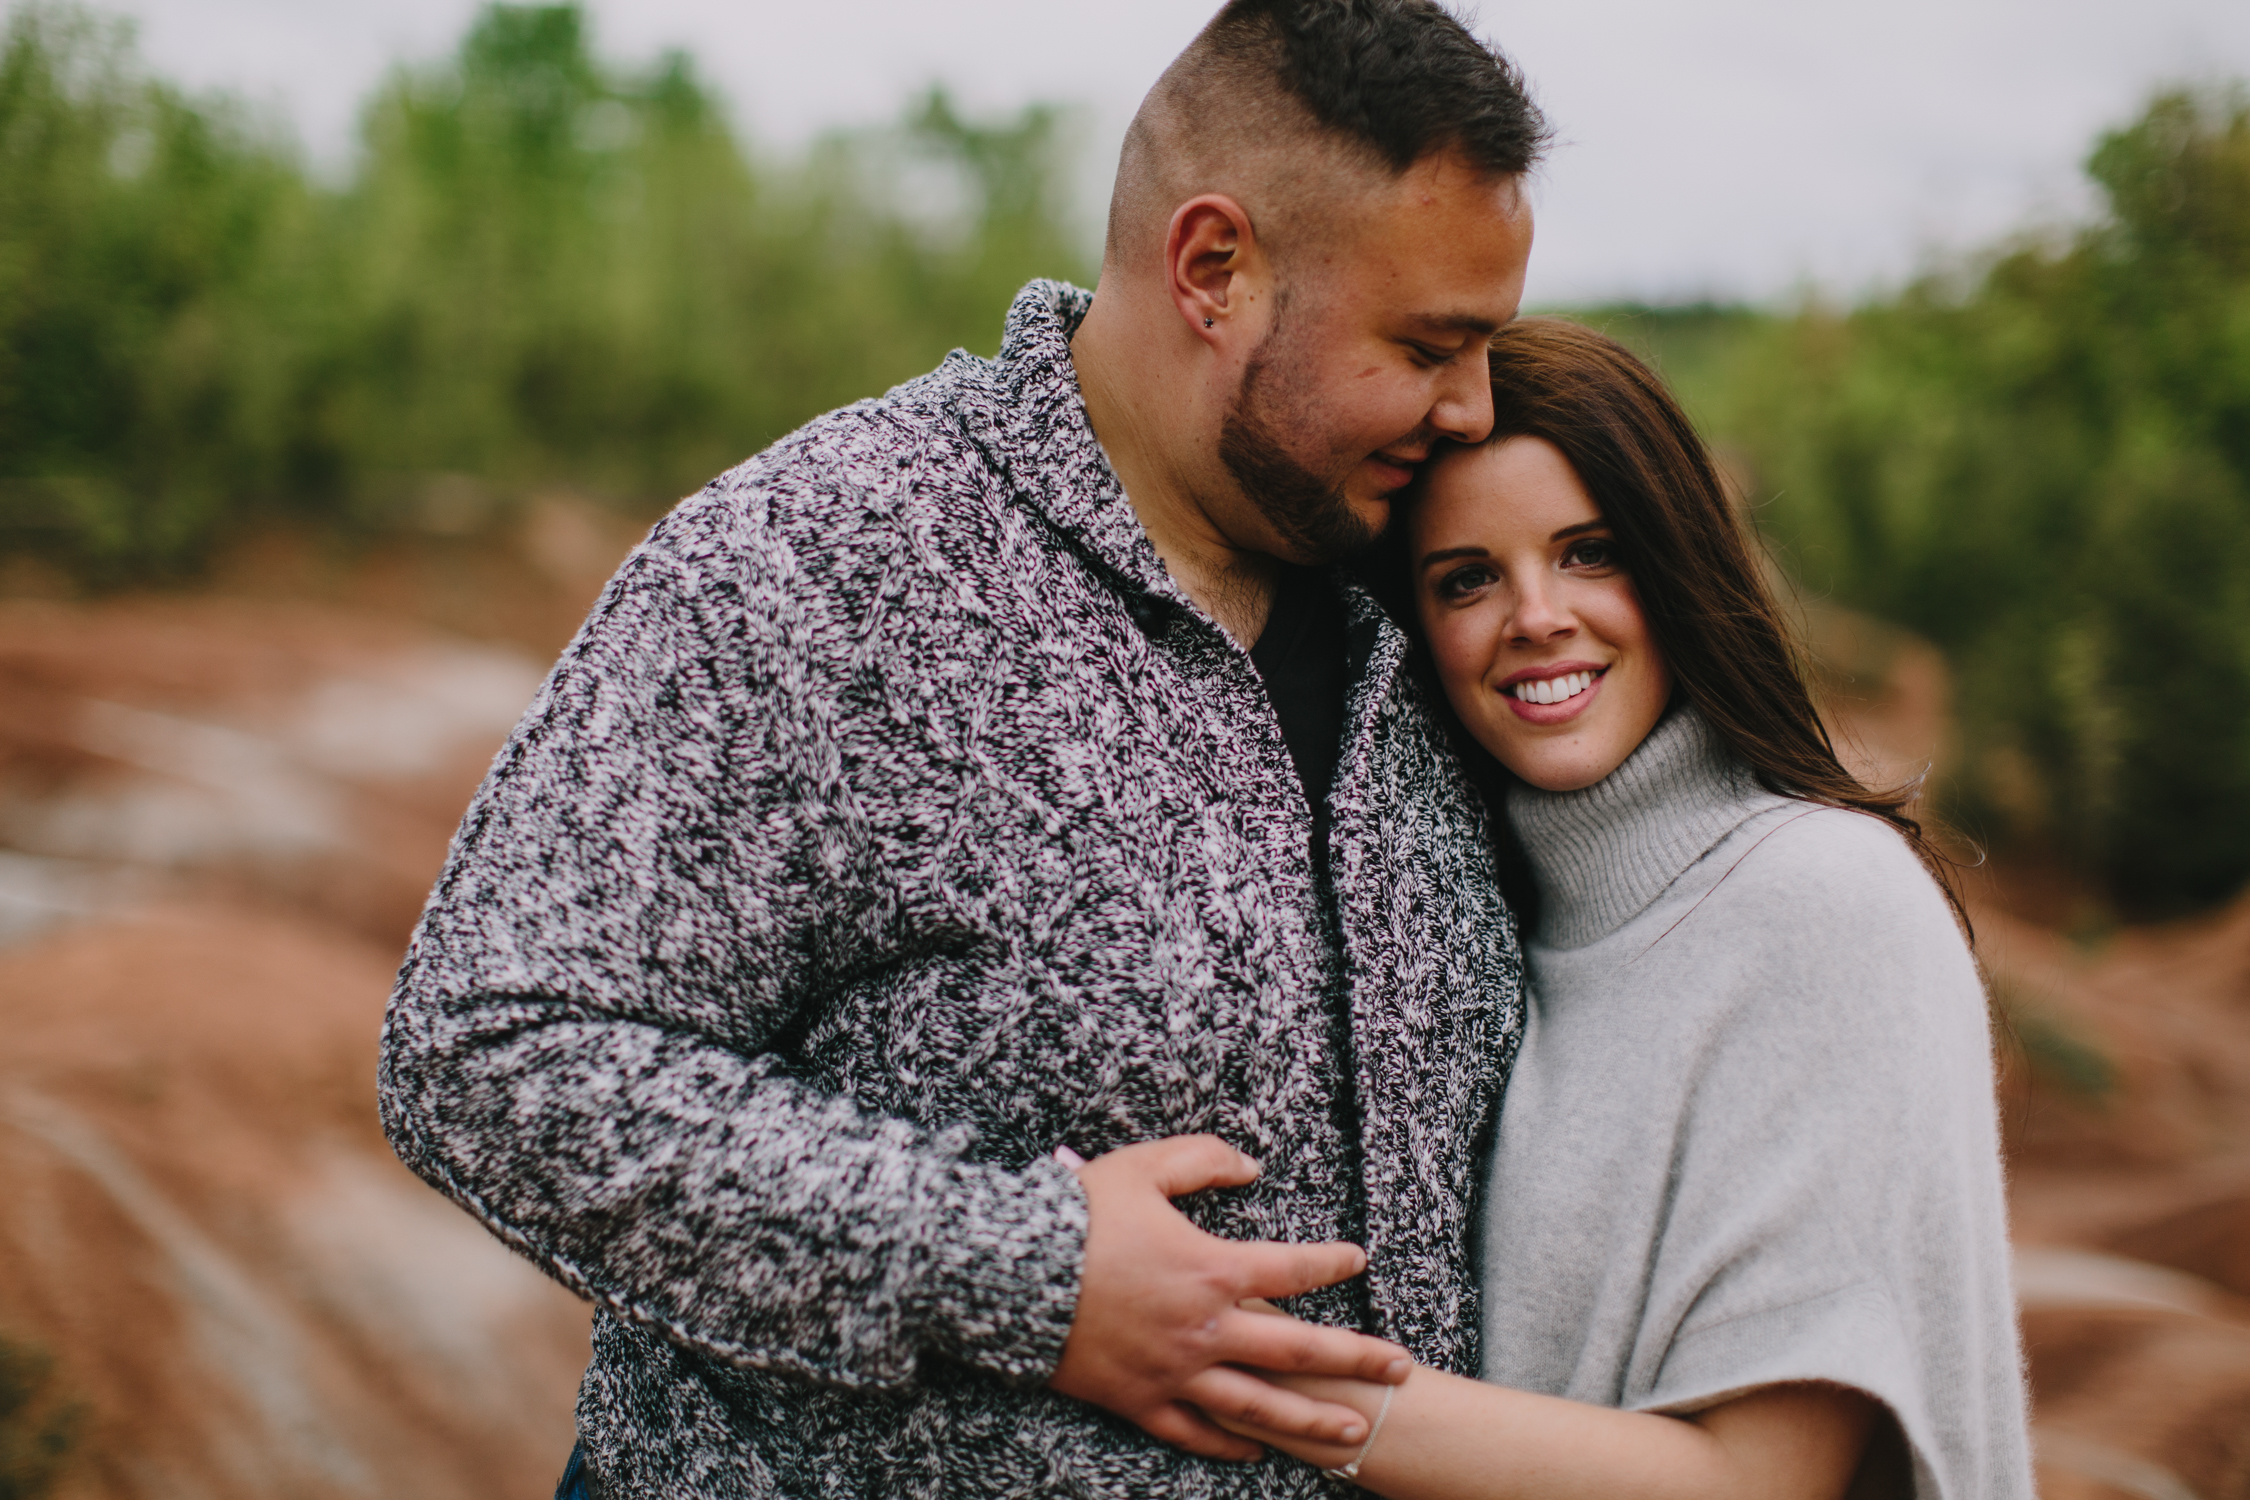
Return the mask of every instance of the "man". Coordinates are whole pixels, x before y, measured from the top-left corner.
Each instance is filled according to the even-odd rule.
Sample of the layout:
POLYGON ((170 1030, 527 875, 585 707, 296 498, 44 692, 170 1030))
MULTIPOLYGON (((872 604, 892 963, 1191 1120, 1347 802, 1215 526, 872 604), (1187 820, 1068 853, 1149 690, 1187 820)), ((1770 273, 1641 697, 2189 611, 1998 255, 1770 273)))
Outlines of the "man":
POLYGON ((1367 599, 1318 570, 1369 542, 1434 442, 1481 438, 1491 421, 1483 342, 1516 309, 1531 227, 1519 186, 1543 133, 1514 73, 1429 0, 1236 0, 1166 73, 1137 117, 1122 160, 1099 296, 1038 282, 1019 295, 996 361, 954 355, 934 374, 810 425, 683 504, 625 564, 473 803, 401 976, 386 1033, 381 1096, 404 1160, 599 1308, 578 1421, 591 1492, 603 1496, 1317 1494, 1320 1478, 1220 1431, 1215 1415, 1356 1442, 1358 1414, 1277 1392, 1243 1367, 1404 1377, 1403 1355, 1473 1373, 1477 1319, 1467 1250, 1475 1156, 1519 1029, 1518 958, 1479 807, 1403 668, 1404 639, 1367 599), (1241 1298, 1295 1296, 1309 1327, 1236 1309, 1241 1298), (1074 1175, 1055 1148, 1097 1158, 1074 1175))

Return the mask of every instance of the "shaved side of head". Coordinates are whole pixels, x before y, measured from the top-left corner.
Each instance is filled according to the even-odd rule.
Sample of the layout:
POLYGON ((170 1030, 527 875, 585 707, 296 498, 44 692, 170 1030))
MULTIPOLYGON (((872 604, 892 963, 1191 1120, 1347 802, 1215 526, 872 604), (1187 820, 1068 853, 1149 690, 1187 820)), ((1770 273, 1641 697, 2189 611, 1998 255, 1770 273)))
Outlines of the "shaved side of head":
POLYGON ((1328 231, 1349 219, 1343 210, 1370 185, 1396 178, 1433 152, 1452 151, 1489 176, 1516 176, 1530 170, 1549 134, 1516 69, 1433 0, 1231 0, 1156 82, 1127 132, 1110 208, 1104 275, 1154 270, 1172 214, 1181 203, 1206 192, 1227 195, 1242 205, 1277 264, 1323 242, 1328 231))

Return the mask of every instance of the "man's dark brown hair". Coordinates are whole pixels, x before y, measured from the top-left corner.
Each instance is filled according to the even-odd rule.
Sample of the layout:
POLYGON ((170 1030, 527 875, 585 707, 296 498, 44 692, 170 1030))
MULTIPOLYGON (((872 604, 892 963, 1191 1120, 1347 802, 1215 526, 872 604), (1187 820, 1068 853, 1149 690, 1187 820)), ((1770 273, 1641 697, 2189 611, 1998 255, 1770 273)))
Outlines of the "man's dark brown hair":
POLYGON ((1152 88, 1126 137, 1110 219, 1110 250, 1199 191, 1229 191, 1250 198, 1230 180, 1258 162, 1262 181, 1284 180, 1296 187, 1273 205, 1285 214, 1319 186, 1324 163, 1397 176, 1434 152, 1452 152, 1479 171, 1496 177, 1522 175, 1535 164, 1550 134, 1516 67, 1434 0, 1230 0, 1152 88))

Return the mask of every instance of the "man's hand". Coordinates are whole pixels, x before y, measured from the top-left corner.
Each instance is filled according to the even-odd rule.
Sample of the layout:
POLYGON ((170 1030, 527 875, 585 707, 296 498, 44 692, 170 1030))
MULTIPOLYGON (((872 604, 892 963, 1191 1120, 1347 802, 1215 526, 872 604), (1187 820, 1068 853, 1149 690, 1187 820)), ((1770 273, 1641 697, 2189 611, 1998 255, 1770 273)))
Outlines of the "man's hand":
POLYGON ((1259 1164, 1210 1135, 1167 1138, 1111 1151, 1078 1170, 1090 1206, 1084 1267, 1075 1317, 1051 1386, 1130 1419, 1158 1438, 1205 1457, 1252 1461, 1263 1449, 1216 1426, 1205 1413, 1269 1431, 1333 1443, 1360 1443, 1368 1430, 1360 1412, 1269 1384, 1237 1367, 1401 1383, 1414 1366, 1405 1350, 1386 1341, 1242 1309, 1243 1300, 1292 1296, 1360 1274, 1365 1252, 1350 1244, 1240 1243, 1209 1236, 1190 1223, 1169 1200, 1211 1187, 1244 1185, 1257 1177, 1259 1164))

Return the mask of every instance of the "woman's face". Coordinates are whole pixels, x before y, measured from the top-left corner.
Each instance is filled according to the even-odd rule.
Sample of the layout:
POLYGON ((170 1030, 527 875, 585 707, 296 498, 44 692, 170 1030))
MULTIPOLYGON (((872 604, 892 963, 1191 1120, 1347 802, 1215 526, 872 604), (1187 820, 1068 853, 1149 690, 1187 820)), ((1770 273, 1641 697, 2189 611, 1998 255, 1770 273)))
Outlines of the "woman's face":
POLYGON ((1436 462, 1409 523, 1418 607, 1444 688, 1471 734, 1512 772, 1537 788, 1559 792, 1590 786, 1619 766, 1655 726, 1670 696, 1670 675, 1653 646, 1638 599, 1601 514, 1562 452, 1543 439, 1517 436, 1495 444, 1453 450, 1436 462))

